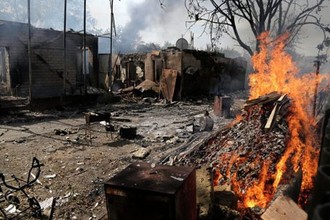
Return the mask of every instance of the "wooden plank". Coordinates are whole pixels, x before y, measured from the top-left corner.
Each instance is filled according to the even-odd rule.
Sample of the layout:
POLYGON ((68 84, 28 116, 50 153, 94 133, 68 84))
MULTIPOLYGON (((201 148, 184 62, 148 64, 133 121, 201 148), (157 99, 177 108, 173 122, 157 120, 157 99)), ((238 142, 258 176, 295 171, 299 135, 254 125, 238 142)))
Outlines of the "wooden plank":
POLYGON ((284 103, 286 103, 287 99, 284 98, 286 98, 286 94, 284 95, 282 95, 276 102, 269 117, 265 126, 265 130, 266 132, 271 131, 274 126, 278 121, 276 121, 277 115, 279 114, 280 110, 284 103))
POLYGON ((299 207, 292 199, 286 196, 282 195, 280 195, 270 206, 262 215, 261 218, 263 220, 298 220, 296 219, 302 220, 306 220, 308 216, 306 212, 299 207))
POLYGON ((265 131, 268 132, 273 126, 275 117, 278 111, 277 112, 278 108, 278 103, 276 103, 269 117, 265 126, 265 131))
POLYGON ((249 100, 246 103, 244 107, 244 109, 248 109, 250 107, 254 105, 262 105, 266 104, 270 102, 274 102, 280 98, 282 96, 276 92, 272 92, 272 93, 267 94, 259 97, 255 99, 249 100))

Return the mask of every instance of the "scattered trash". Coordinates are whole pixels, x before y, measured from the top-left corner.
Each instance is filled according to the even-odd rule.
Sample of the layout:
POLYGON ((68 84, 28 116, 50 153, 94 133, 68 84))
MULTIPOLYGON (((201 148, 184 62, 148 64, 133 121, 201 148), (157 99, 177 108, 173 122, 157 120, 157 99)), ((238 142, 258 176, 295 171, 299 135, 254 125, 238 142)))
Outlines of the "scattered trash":
MULTIPOLYGON (((38 180, 40 179, 36 179, 36 182, 41 185, 43 184, 38 180)), ((36 177, 32 172, 31 175, 33 178, 37 178, 36 177)))
POLYGON ((58 175, 54 174, 49 174, 51 175, 45 175, 44 178, 47 179, 53 179, 58 175))
POLYGON ((68 134, 68 131, 61 129, 54 129, 54 134, 57 135, 64 136, 68 134))
POLYGON ((85 170, 84 169, 83 167, 77 167, 76 170, 77 171, 81 172, 85 170))
POLYGON ((120 131, 119 133, 121 138, 130 139, 134 139, 136 137, 136 133, 137 129, 136 127, 122 127, 121 126, 120 131))
POLYGON ((40 206, 42 209, 46 209, 50 207, 51 207, 52 202, 54 198, 55 197, 51 197, 47 199, 41 202, 40 201, 40 206))
POLYGON ((49 153, 47 154, 53 153, 57 151, 56 147, 55 149, 53 145, 51 145, 49 146, 45 149, 42 150, 47 153, 49 153))
POLYGON ((4 211, 10 214, 20 213, 20 212, 16 207, 15 205, 11 204, 9 206, 4 209, 4 211))
POLYGON ((24 138, 19 138, 18 140, 14 140, 14 143, 22 143, 26 142, 26 139, 24 138))
POLYGON ((139 148, 138 150, 133 153, 132 157, 138 159, 143 159, 147 157, 149 155, 150 151, 149 149, 145 148, 139 148))
POLYGON ((48 210, 46 209, 51 209, 54 203, 55 198, 53 197, 51 197, 47 199, 41 202, 40 201, 40 206, 43 211, 48 210))
POLYGON ((99 205, 99 202, 98 202, 90 209, 93 210, 99 205))
POLYGON ((213 129, 214 123, 213 119, 209 116, 209 112, 207 111, 205 111, 204 117, 201 117, 200 120, 199 124, 200 128, 200 131, 212 131, 213 129))

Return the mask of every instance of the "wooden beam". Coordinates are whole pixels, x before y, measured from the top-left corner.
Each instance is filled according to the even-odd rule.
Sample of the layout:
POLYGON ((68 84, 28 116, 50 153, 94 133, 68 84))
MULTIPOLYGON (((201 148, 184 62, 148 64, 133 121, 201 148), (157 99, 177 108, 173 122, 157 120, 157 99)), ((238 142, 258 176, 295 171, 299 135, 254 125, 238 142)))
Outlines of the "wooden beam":
POLYGON ((299 207, 292 199, 283 195, 280 195, 270 206, 262 215, 261 218, 263 220, 295 220, 297 219, 302 220, 306 220, 308 216, 306 212, 299 207))

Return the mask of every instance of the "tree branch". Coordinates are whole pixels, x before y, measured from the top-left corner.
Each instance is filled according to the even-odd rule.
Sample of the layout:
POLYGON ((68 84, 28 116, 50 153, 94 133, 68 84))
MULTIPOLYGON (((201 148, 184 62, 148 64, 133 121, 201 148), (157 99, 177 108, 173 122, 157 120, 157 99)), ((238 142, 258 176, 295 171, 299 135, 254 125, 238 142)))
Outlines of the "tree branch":
POLYGON ((204 22, 204 28, 209 27, 209 32, 217 38, 211 36, 212 40, 217 39, 223 34, 226 34, 237 41, 242 48, 252 55, 253 51, 249 43, 245 42, 242 37, 243 37, 239 31, 238 26, 239 22, 245 22, 249 25, 249 29, 254 36, 256 41, 255 50, 258 50, 258 36, 265 31, 269 32, 275 37, 287 31, 291 34, 290 41, 294 40, 301 31, 302 26, 314 24, 324 30, 320 21, 315 19, 320 16, 311 17, 316 14, 326 0, 314 0, 313 2, 309 0, 224 0, 185 0, 185 5, 189 14, 190 18, 195 18, 195 21, 199 21, 204 22))

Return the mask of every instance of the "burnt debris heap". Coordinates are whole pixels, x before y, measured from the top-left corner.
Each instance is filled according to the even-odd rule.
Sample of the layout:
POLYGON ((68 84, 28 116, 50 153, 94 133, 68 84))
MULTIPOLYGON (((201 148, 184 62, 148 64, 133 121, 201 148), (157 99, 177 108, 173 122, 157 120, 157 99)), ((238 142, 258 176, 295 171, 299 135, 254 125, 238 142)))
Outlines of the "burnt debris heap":
MULTIPOLYGON (((218 185, 229 184, 234 192, 238 199, 238 208, 256 207, 265 208, 273 198, 277 189, 273 187, 274 180, 274 175, 276 172, 276 165, 280 160, 286 148, 286 144, 290 136, 286 118, 290 113, 290 100, 286 95, 282 95, 274 92, 246 102, 242 115, 231 125, 221 131, 218 136, 212 139, 206 144, 186 154, 180 154, 175 157, 174 165, 204 166, 208 167, 211 172, 214 186, 218 185)), ((292 170, 287 172, 281 182, 282 185, 291 184, 290 178, 299 176, 292 170)))

